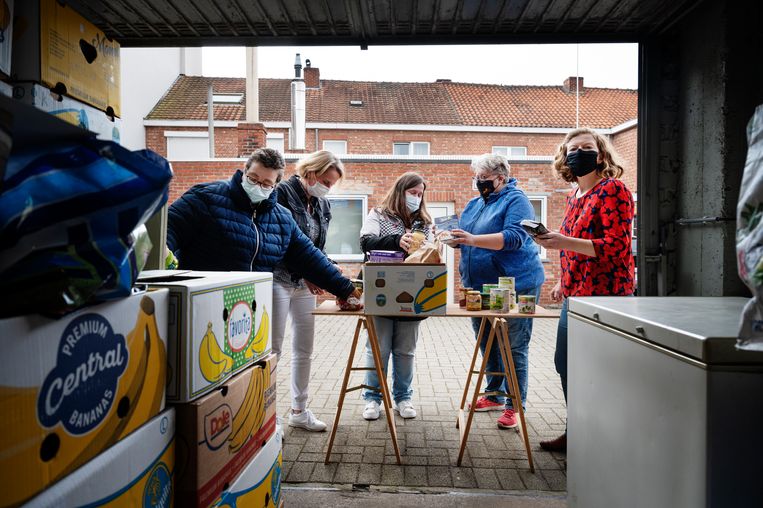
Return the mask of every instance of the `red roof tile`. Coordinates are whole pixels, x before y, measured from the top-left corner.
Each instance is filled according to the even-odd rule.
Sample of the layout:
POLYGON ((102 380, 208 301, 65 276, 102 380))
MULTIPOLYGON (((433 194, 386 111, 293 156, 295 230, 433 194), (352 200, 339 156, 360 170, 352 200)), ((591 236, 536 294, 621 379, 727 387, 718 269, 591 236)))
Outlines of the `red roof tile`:
MULTIPOLYGON (((320 89, 306 89, 306 114, 308 122, 351 123, 376 123, 565 128, 575 125, 576 94, 566 93, 561 86, 507 86, 444 82, 426 83, 364 82, 328 80, 322 79, 320 89), (362 101, 362 106, 352 106, 349 101, 362 101)), ((215 93, 245 93, 245 80, 241 78, 215 78, 181 75, 149 114, 147 119, 207 120, 206 101, 210 82, 215 93)), ((637 117, 637 92, 632 90, 597 88, 584 88, 580 96, 580 124, 596 128, 610 128, 637 117)), ((290 121, 290 80, 260 78, 260 121, 290 121)), ((218 104, 214 106, 216 120, 244 121, 245 117, 245 98, 238 104, 218 104)))

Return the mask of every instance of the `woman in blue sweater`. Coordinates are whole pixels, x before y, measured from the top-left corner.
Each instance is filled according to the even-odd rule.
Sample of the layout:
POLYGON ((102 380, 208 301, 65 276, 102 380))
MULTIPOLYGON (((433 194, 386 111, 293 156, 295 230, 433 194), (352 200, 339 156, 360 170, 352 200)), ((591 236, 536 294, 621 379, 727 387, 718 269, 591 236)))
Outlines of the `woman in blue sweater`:
MULTIPOLYGON (((518 188, 516 179, 510 177, 510 166, 504 156, 485 154, 472 163, 476 184, 480 195, 467 203, 459 222, 460 229, 453 230, 454 241, 461 249, 460 273, 463 286, 479 290, 485 284, 496 283, 500 276, 515 277, 517 295, 534 295, 538 300, 544 279, 544 272, 536 246, 528 234, 520 225, 521 220, 535 218, 533 207, 524 193, 518 188)), ((528 355, 532 329, 532 319, 510 319, 509 324, 511 352, 516 371, 523 407, 526 399, 528 380, 528 355)), ((478 399, 475 411, 504 410, 497 423, 499 428, 513 428, 518 426, 510 398, 488 396, 478 399)), ((498 347, 491 347, 486 370, 493 372, 503 372, 504 368, 498 347)), ((486 392, 507 391, 504 376, 487 375, 486 392)), ((480 339, 483 355, 490 329, 488 323, 480 339)), ((475 335, 479 332, 480 318, 473 318, 472 323, 475 335)))

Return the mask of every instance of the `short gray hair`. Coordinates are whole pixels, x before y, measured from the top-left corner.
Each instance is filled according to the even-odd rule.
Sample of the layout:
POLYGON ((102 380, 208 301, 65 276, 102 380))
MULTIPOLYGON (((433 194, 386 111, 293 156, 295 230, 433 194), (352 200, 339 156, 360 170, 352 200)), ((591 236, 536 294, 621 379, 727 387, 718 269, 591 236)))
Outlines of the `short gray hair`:
POLYGON ((501 155, 487 153, 489 154, 484 154, 472 161, 471 168, 474 173, 482 171, 486 171, 492 174, 502 176, 508 180, 510 173, 510 165, 505 157, 501 155))

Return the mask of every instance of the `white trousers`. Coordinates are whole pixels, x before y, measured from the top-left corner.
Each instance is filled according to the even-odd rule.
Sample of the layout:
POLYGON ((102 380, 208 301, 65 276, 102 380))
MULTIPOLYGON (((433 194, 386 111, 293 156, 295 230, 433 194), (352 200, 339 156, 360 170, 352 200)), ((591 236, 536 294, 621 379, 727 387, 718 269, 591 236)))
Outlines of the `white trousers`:
POLYGON ((287 316, 291 315, 292 334, 291 381, 292 409, 299 410, 306 410, 311 364, 311 357, 313 350, 315 317, 310 313, 316 308, 316 297, 310 293, 309 289, 297 289, 290 286, 286 286, 274 281, 273 286, 273 310, 272 349, 274 353, 278 354, 280 360, 285 332, 287 316))

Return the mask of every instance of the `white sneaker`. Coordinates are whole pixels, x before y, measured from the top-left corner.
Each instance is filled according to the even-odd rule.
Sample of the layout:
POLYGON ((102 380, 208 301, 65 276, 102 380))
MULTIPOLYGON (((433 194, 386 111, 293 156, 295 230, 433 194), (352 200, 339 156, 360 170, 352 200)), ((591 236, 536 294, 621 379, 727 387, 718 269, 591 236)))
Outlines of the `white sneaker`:
POLYGON ((326 430, 327 426, 325 423, 317 419, 309 409, 306 409, 297 414, 290 412, 289 417, 289 426, 300 428, 310 431, 317 432, 321 432, 326 430))
POLYGON ((380 403, 376 401, 369 401, 365 407, 363 413, 363 418, 370 421, 373 420, 377 420, 380 416, 380 403))
POLYGON ((395 403, 393 407, 399 414, 402 418, 407 419, 415 418, 418 415, 411 401, 409 400, 404 400, 399 403, 395 403))

